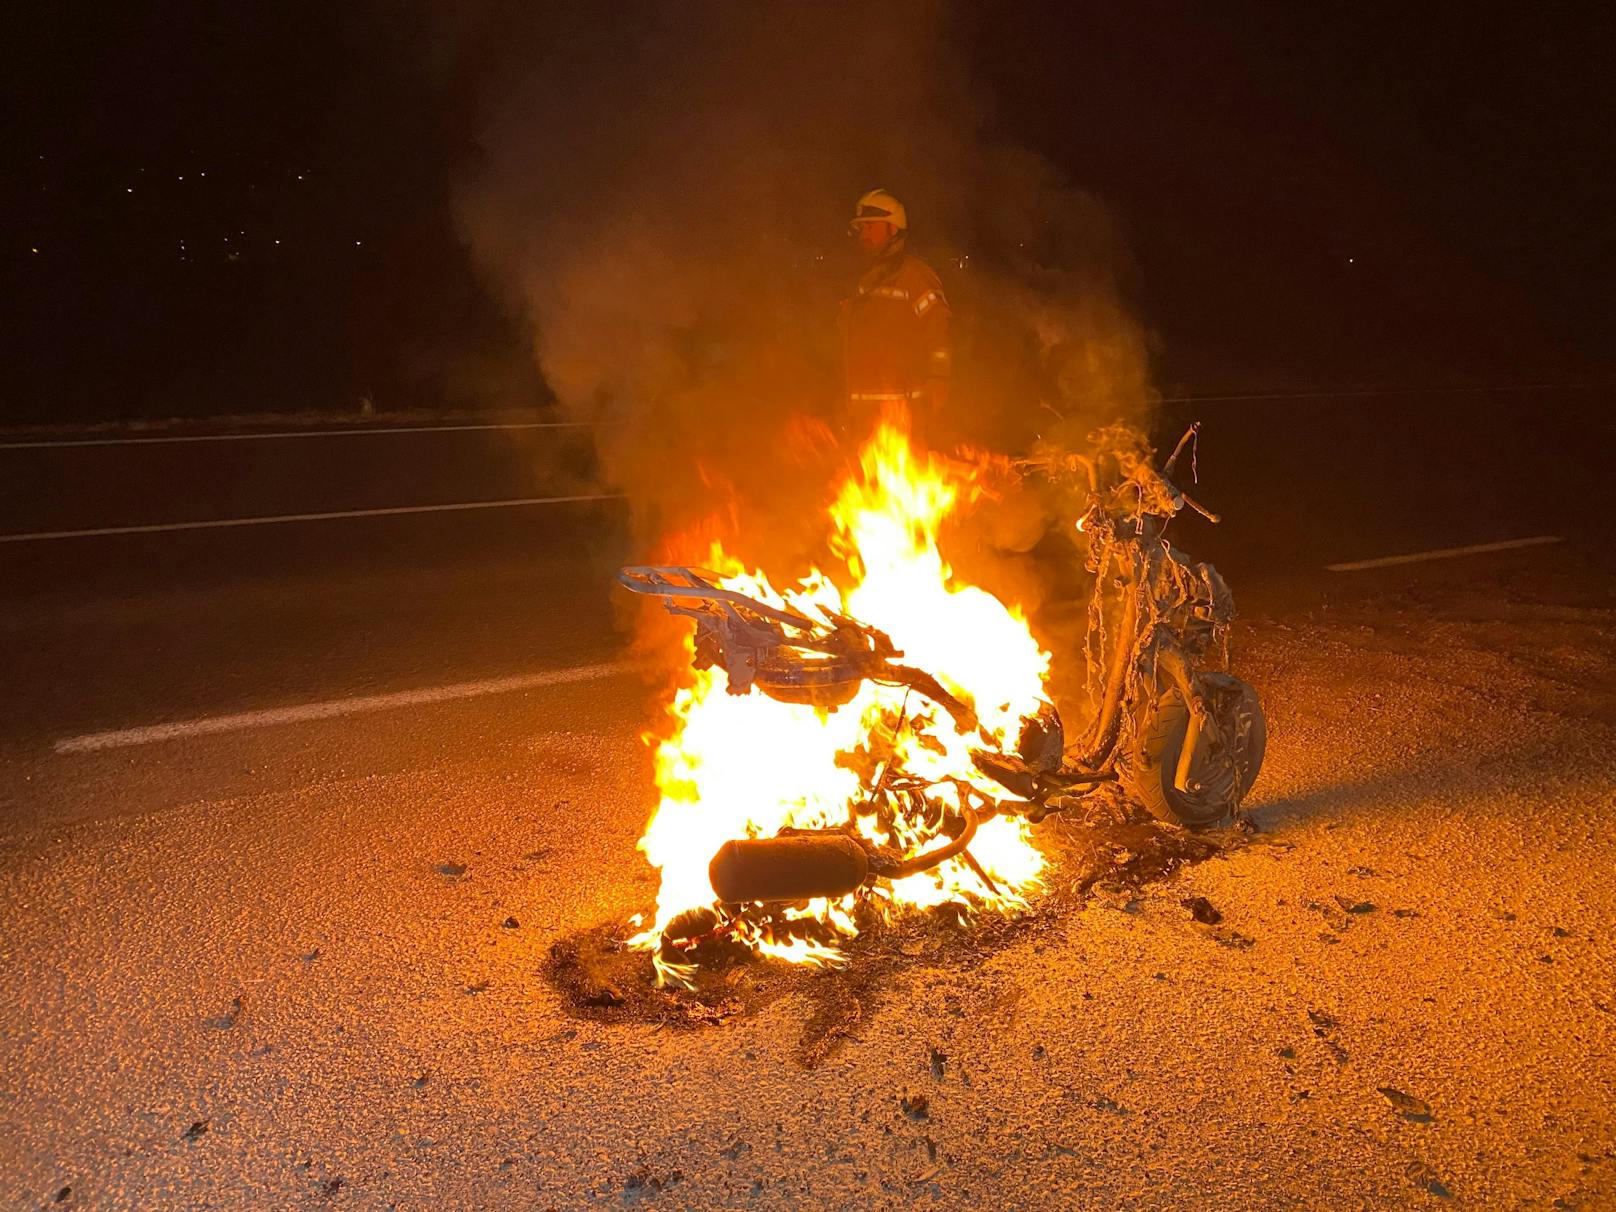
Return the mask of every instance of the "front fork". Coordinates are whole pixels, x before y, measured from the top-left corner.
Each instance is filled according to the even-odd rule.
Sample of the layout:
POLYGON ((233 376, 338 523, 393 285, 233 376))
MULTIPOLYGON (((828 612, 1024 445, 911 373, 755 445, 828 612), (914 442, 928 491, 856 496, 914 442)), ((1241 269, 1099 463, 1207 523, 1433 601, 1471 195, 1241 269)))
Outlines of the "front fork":
POLYGON ((1206 733, 1213 744, 1217 744, 1220 738, 1215 717, 1209 708, 1201 679, 1192 672, 1182 651, 1176 644, 1163 645, 1155 658, 1158 677, 1172 685, 1184 698, 1190 715, 1174 774, 1174 788, 1181 793, 1190 792, 1189 778, 1202 734, 1206 733))

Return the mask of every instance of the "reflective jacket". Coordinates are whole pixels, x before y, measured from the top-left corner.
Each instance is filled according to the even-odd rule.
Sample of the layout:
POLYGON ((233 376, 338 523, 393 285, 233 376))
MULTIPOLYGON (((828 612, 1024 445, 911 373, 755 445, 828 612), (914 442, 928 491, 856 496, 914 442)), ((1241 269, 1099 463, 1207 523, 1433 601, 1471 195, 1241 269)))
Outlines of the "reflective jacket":
POLYGON ((875 262, 860 278, 855 296, 843 302, 844 350, 847 393, 854 400, 916 399, 933 387, 945 387, 952 371, 949 332, 950 310, 937 275, 925 262, 900 250, 875 262))

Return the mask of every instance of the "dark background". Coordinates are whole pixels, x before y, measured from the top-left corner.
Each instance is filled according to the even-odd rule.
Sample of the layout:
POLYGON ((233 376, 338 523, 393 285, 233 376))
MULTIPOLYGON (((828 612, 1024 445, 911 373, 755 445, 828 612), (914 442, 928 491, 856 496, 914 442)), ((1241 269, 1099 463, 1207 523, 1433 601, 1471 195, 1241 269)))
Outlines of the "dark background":
MULTIPOLYGON (((951 19, 990 128, 1033 148, 1111 205, 1137 266, 1131 289, 1150 329, 1156 381, 1168 394, 1607 380, 1616 330, 1610 145, 1613 18, 1596 6, 962 5, 951 19)), ((383 409, 547 403, 527 333, 484 285, 455 232, 454 183, 477 156, 479 91, 500 55, 505 6, 482 6, 453 20, 421 4, 154 5, 36 6, 10 14, 3 265, 6 311, 0 420, 57 422, 266 411, 383 409)), ((560 44, 604 9, 565 10, 542 35, 560 44)))

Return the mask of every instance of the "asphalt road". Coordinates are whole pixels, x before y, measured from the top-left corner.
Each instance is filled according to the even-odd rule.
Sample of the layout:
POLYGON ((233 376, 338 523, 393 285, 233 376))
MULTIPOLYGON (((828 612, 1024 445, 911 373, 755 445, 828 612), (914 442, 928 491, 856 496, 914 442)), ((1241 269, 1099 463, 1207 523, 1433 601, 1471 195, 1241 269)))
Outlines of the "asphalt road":
MULTIPOLYGON (((501 676, 593 660, 618 643, 610 625, 611 572, 629 558, 621 504, 609 501, 362 517, 369 510, 583 495, 603 491, 591 476, 587 435, 572 429, 457 430, 235 441, 8 448, 0 441, 0 537, 309 513, 361 514, 301 523, 0 543, 0 661, 12 692, 0 704, 0 745, 18 753, 79 733, 501 676)), ((1551 534, 1597 552, 1610 523, 1596 450, 1616 447, 1616 399, 1611 392, 1521 392, 1456 396, 1254 400, 1168 407, 1159 427, 1168 442, 1188 418, 1204 421, 1197 493, 1225 516, 1217 527, 1187 513, 1176 524, 1176 543, 1225 570, 1248 613, 1358 592, 1357 579, 1322 571, 1330 563, 1551 534)))
MULTIPOLYGON (((1616 1018, 1611 1017, 1611 792, 1612 578, 1595 460, 1608 398, 1533 394, 1442 413, 1435 401, 1276 401, 1202 412, 1201 496, 1227 515, 1222 527, 1187 526, 1179 542, 1225 568, 1248 615, 1235 659, 1266 696, 1274 740, 1256 802, 1257 842, 1091 912, 1049 912, 1002 945, 926 950, 870 988, 838 976, 696 1033, 585 1021, 536 973, 555 939, 642 908, 654 884, 632 850, 649 805, 638 731, 646 704, 612 623, 610 571, 628 553, 611 502, 0 544, 0 887, 7 975, 0 997, 0 1204, 101 1206, 757 1206, 1250 1207, 1607 1206, 1616 1199, 1616 1018), (1356 573, 1328 573, 1325 564, 1542 534, 1562 544, 1356 573), (842 1048, 805 1071, 797 1042, 828 996, 851 1005, 842 1048), (96 747, 85 739, 228 717, 228 728, 96 747), (1179 905, 1194 892, 1224 908, 1225 934, 1197 927, 1179 905), (1429 1103, 1428 1119, 1398 1111, 1380 1085, 1429 1103), (353 699, 413 695, 350 713, 353 699)), ((585 484, 585 462, 531 431, 0 451, 6 533, 527 496, 585 484)))

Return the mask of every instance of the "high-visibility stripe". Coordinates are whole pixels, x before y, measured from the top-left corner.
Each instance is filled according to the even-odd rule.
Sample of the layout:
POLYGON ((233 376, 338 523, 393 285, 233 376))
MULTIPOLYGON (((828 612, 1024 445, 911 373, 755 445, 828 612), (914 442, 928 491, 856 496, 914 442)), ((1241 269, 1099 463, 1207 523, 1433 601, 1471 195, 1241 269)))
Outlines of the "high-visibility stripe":
POLYGON ((946 303, 940 291, 934 289, 926 293, 915 303, 914 308, 917 316, 923 316, 930 307, 937 303, 946 303))
POLYGON ((922 393, 919 389, 914 391, 900 391, 865 393, 857 392, 849 392, 849 398, 854 401, 864 402, 906 401, 919 398, 922 393))

